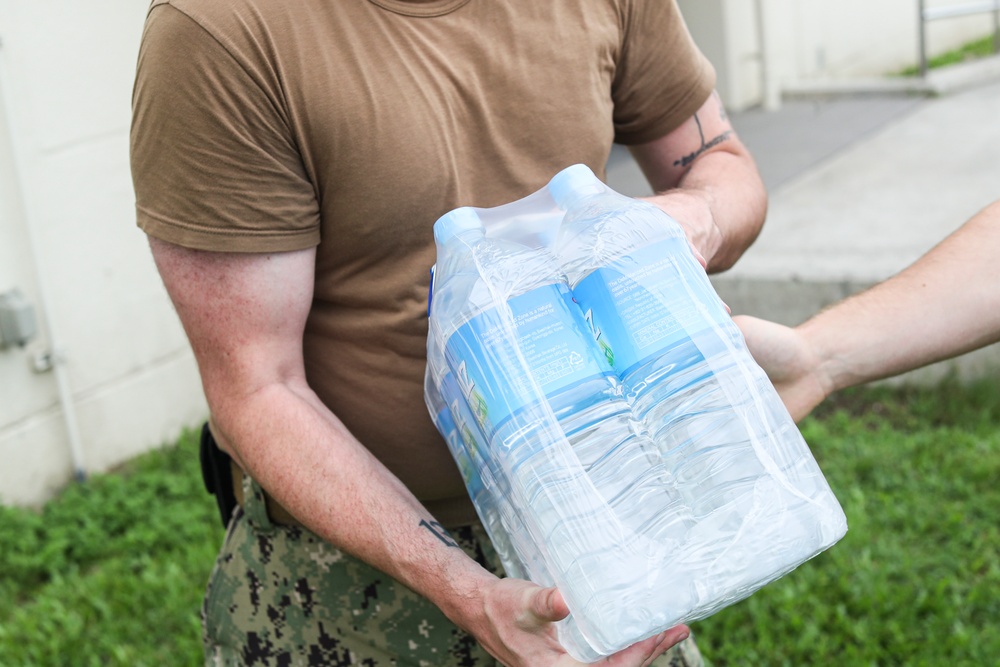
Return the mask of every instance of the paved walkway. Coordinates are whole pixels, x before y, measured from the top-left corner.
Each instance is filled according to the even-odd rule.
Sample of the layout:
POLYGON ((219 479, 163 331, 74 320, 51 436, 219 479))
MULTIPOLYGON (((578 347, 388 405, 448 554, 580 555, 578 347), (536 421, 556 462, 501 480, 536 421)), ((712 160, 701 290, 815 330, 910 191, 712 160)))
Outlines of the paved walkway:
MULTIPOLYGON (((822 308, 903 269, 983 207, 1000 197, 1000 83, 997 79, 939 97, 870 94, 787 101, 778 112, 750 111, 732 115, 735 128, 754 154, 770 193, 768 218, 761 236, 733 269, 712 279, 734 313, 752 314, 794 325, 822 308)), ((625 150, 615 150, 609 163, 608 179, 611 186, 635 197, 649 192, 625 150)), ((974 376, 1000 369, 1000 345, 959 360, 958 372, 974 376)), ((934 378, 947 369, 941 366, 913 377, 934 378)))

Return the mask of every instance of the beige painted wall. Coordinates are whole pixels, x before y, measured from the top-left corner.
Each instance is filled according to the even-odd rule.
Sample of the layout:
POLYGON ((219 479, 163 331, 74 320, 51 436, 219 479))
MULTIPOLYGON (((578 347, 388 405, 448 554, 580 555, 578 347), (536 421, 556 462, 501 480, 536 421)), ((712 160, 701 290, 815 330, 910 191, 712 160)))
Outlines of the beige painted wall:
POLYGON ((0 489, 0 502, 38 504, 69 480, 74 469, 68 432, 55 371, 33 371, 33 360, 58 345, 64 359, 63 372, 83 465, 88 471, 103 470, 139 452, 176 437, 183 425, 196 423, 206 412, 191 354, 154 269, 143 235, 134 226, 134 205, 128 163, 128 133, 131 87, 140 33, 147 3, 124 0, 95 0, 85 3, 55 0, 0 0, 0 291, 16 287, 26 294, 39 315, 40 336, 25 347, 0 349, 0 489))

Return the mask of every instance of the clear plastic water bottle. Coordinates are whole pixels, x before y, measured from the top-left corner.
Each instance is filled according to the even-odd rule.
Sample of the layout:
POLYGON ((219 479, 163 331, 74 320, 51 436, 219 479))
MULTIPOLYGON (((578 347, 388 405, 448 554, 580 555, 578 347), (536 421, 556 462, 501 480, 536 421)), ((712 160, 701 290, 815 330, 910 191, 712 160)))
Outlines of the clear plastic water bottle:
POLYGON ((528 549, 530 541, 521 516, 509 501, 510 491, 494 461, 486 455, 487 443, 460 391, 456 382, 445 361, 442 338, 434 332, 428 338, 428 355, 425 379, 425 400, 435 425, 445 441, 457 465, 474 506, 509 577, 531 579, 530 571, 540 572, 538 551, 528 549))
POLYGON ((799 521, 781 522, 795 505, 819 505, 832 493, 765 374, 752 359, 739 332, 694 256, 681 226, 654 205, 610 191, 585 165, 575 165, 554 176, 547 188, 565 214, 554 248, 593 334, 619 374, 637 418, 646 424, 698 522, 683 558, 704 570, 698 589, 704 606, 747 583, 758 582, 766 573, 783 570, 782 559, 813 542, 826 545, 836 540, 799 521), (791 543, 797 548, 781 553, 791 543))
POLYGON ((447 364, 488 443, 488 455, 496 459, 530 535, 577 620, 589 647, 579 647, 577 654, 606 655, 665 628, 675 605, 691 604, 682 586, 670 591, 674 600, 664 601, 665 591, 654 586, 692 524, 657 448, 634 418, 608 359, 597 350, 554 257, 547 251, 487 238, 474 209, 458 209, 441 218, 435 226, 438 255, 431 313, 432 326, 439 327, 447 364))
MULTIPOLYGON (((507 526, 517 517, 503 493, 501 493, 490 469, 481 458, 474 453, 477 444, 469 440, 468 425, 453 417, 453 408, 458 411, 459 407, 435 382, 433 389, 425 393, 435 425, 445 441, 456 463, 477 513, 504 567, 507 576, 515 578, 529 578, 528 571, 521 554, 516 551, 507 526)), ((428 379, 432 368, 428 365, 428 379)))
MULTIPOLYGON (((511 492, 494 460, 486 455, 487 447, 484 435, 473 418, 444 359, 441 336, 433 330, 428 339, 428 363, 425 381, 425 396, 436 427, 445 439, 450 451, 458 466, 477 512, 503 565, 506 576, 525 579, 546 587, 556 584, 539 550, 528 533, 521 514, 510 502, 511 492)), ((576 657, 585 662, 595 662, 603 656, 593 650, 581 633, 575 616, 571 616, 557 624, 562 645, 571 647, 576 657)))

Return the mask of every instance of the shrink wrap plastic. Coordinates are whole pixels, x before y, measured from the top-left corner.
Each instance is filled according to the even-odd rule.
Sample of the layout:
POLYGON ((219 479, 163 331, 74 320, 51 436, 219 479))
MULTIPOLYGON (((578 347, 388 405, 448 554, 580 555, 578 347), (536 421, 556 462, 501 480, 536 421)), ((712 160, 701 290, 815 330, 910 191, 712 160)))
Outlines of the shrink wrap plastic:
POLYGON ((508 575, 559 588, 571 612, 558 626, 561 644, 577 659, 590 663, 675 625, 701 619, 744 598, 836 543, 847 531, 846 518, 809 449, 763 371, 757 366, 676 222, 654 205, 614 193, 581 164, 557 173, 546 187, 523 199, 493 208, 461 208, 444 215, 435 225, 437 256, 431 289, 425 398, 432 418, 445 439, 508 575))

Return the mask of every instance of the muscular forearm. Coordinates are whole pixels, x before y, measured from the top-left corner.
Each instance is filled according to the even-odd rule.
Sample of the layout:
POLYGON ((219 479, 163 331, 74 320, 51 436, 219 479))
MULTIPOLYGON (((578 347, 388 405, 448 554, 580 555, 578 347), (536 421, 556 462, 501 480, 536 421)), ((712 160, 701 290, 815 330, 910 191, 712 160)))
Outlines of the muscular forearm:
POLYGON ((268 385, 245 397, 237 394, 212 396, 213 425, 224 444, 255 479, 301 522, 329 542, 381 570, 432 601, 460 626, 474 625, 476 593, 497 579, 433 530, 434 519, 407 488, 363 447, 302 381, 268 385))
POLYGON ((1000 201, 986 208, 907 269, 890 279, 825 311, 797 328, 819 360, 818 373, 830 391, 893 375, 958 355, 1000 340, 1000 269, 996 263, 1000 253, 1000 206, 1000 201))
POLYGON ((212 415, 213 428, 222 443, 254 478, 298 519, 334 545, 375 566, 431 600, 467 630, 476 620, 475 591, 489 588, 484 581, 498 581, 456 547, 449 547, 425 527, 434 520, 408 490, 358 442, 307 386, 302 355, 302 336, 313 295, 315 250, 246 255, 195 251, 151 238, 150 244, 157 264, 195 352, 212 415))

